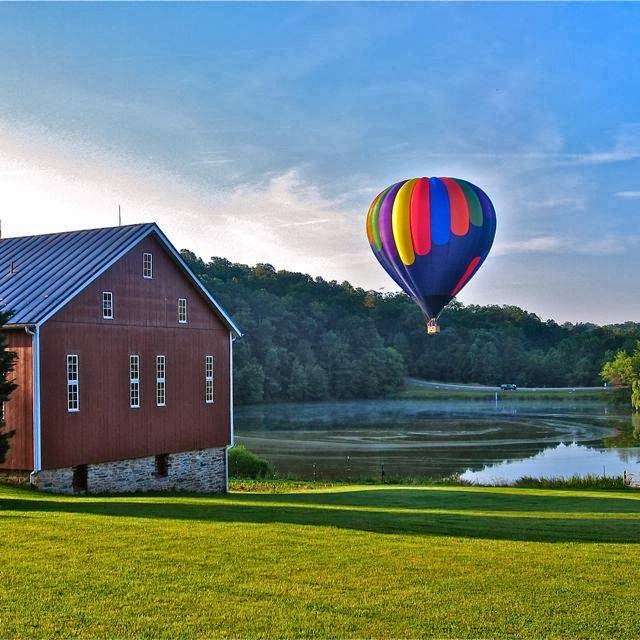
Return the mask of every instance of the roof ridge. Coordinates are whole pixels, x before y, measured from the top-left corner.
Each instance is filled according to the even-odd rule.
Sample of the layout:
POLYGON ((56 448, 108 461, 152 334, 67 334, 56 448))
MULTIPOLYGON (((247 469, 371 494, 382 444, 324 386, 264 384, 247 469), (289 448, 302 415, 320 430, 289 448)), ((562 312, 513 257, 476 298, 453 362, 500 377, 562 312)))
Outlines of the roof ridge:
POLYGON ((35 234, 20 236, 9 236, 0 238, 0 243, 4 241, 43 237, 76 234, 98 231, 102 231, 138 227, 153 226, 157 226, 157 224, 154 220, 153 222, 135 223, 124 225, 117 225, 84 229, 80 229, 67 231, 53 232, 41 234, 35 234))

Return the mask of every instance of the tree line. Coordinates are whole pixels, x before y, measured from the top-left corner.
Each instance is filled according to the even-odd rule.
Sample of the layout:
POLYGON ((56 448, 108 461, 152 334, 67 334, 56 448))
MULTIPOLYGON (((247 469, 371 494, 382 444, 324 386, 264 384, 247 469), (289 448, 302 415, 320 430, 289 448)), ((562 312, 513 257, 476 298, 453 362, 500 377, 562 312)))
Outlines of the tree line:
POLYGON ((406 375, 441 381, 472 382, 494 385, 509 381, 520 386, 594 386, 602 384, 601 368, 621 350, 632 350, 640 336, 640 325, 633 323, 603 326, 542 321, 538 316, 514 306, 466 305, 454 301, 441 316, 442 331, 433 337, 426 334, 422 315, 405 294, 383 294, 309 275, 276 269, 268 264, 242 265, 218 257, 206 262, 187 250, 182 254, 204 284, 235 318, 245 334, 234 346, 234 394, 238 403, 293 401, 381 397, 400 388, 406 375))

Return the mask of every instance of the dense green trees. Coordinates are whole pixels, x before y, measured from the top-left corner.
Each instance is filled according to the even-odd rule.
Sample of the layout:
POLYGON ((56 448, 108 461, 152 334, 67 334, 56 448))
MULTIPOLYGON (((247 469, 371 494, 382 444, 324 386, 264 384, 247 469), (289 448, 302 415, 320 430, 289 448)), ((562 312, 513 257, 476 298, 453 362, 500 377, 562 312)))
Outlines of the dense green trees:
POLYGON ((234 393, 238 402, 293 401, 377 397, 401 388, 406 371, 404 358, 382 336, 378 330, 373 312, 374 296, 347 283, 330 283, 302 274, 275 271, 271 265, 259 264, 252 268, 215 258, 206 264, 190 252, 183 252, 191 267, 206 285, 230 311, 246 334, 234 347, 234 393))
POLYGON ((612 385, 621 387, 621 395, 623 399, 630 403, 635 411, 640 411, 640 340, 635 345, 633 351, 629 352, 622 350, 618 351, 612 359, 604 363, 601 374, 602 378, 612 385))
POLYGON ((513 382, 522 386, 588 386, 602 384, 599 375, 602 364, 621 348, 629 348, 640 335, 640 326, 633 324, 603 327, 585 324, 558 324, 552 321, 544 322, 534 315, 512 306, 463 306, 455 302, 442 314, 441 323, 444 329, 436 336, 425 336, 417 313, 406 307, 412 304, 407 300, 403 310, 396 302, 388 308, 389 300, 383 298, 377 308, 377 312, 382 332, 405 358, 410 374, 429 379, 487 383, 513 382))
POLYGON ((452 303, 441 317, 442 333, 427 337, 420 312, 404 294, 384 295, 302 274, 276 270, 266 263, 250 267, 214 257, 207 263, 186 250, 183 254, 196 274, 234 316, 246 334, 234 347, 235 364, 234 369, 236 400, 242 402, 311 400, 377 397, 400 388, 404 374, 435 380, 496 384, 510 381, 521 386, 588 386, 601 384, 600 372, 603 364, 622 349, 631 350, 640 336, 640 325, 632 323, 602 327, 590 324, 556 324, 514 306, 481 306, 452 303))

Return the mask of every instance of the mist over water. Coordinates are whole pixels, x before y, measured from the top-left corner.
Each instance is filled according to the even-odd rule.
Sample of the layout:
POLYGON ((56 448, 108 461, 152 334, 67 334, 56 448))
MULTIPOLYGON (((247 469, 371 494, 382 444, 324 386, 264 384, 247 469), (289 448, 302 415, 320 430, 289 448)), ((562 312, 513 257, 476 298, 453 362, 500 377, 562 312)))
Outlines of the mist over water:
POLYGON ((620 475, 625 471, 640 471, 640 451, 632 435, 631 415, 621 408, 599 400, 428 400, 384 400, 242 406, 236 412, 236 439, 271 461, 279 472, 306 478, 330 479, 376 477, 407 476, 440 478, 460 474, 467 481, 507 483, 524 476, 543 477, 569 477, 575 475, 620 475))

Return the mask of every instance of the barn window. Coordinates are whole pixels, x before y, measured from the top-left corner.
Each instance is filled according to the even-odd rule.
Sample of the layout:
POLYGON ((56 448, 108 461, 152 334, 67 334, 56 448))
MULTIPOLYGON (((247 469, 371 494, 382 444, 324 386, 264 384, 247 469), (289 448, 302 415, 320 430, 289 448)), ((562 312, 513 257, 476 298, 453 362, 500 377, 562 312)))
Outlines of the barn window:
POLYGON ((79 362, 77 354, 69 354, 67 357, 67 394, 68 412, 75 412, 79 411, 79 362))
POLYGON ((205 403, 214 403, 214 357, 211 355, 207 355, 205 358, 205 403))
POLYGON ((153 278, 153 254, 144 252, 143 255, 143 277, 149 279, 153 278))
POLYGON ((166 357, 163 355, 156 355, 156 400, 157 406, 164 407, 166 404, 166 357))
POLYGON ((104 319, 114 319, 113 308, 113 293, 109 291, 103 291, 102 294, 102 311, 104 319))
POLYGON ((187 298, 178 298, 178 323, 187 323, 187 298))
POLYGON ((130 355, 130 408, 140 408, 140 364, 139 355, 130 355))

